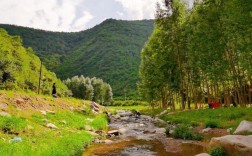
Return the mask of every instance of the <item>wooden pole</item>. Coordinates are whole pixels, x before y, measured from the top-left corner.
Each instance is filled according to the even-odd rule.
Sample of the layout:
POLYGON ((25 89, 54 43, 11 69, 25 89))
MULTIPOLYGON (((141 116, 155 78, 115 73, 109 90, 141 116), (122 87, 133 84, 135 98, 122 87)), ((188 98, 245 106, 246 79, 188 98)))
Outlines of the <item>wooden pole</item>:
POLYGON ((38 90, 38 94, 40 94, 40 86, 41 82, 42 68, 42 60, 41 62, 40 69, 39 82, 38 90))

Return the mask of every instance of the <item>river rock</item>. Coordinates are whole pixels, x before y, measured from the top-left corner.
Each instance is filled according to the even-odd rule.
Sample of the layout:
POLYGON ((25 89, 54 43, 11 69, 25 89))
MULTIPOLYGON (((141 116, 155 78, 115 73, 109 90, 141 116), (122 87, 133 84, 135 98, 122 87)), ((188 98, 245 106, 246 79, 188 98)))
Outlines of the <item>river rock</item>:
POLYGON ((132 112, 130 111, 118 111, 117 114, 122 117, 131 116, 132 116, 132 112))
POLYGON ((119 130, 110 130, 112 131, 108 131, 107 134, 109 135, 113 135, 118 136, 119 134, 119 130))
POLYGON ((200 154, 194 155, 197 156, 212 156, 207 153, 202 153, 200 154))
POLYGON ((243 134, 247 132, 252 132, 252 122, 244 120, 244 121, 241 122, 238 127, 235 131, 234 134, 243 134))
POLYGON ((206 128, 202 130, 201 129, 201 133, 207 133, 211 131, 213 129, 211 128, 206 128))
POLYGON ((230 156, 251 156, 252 152, 252 135, 247 136, 237 135, 226 135, 228 136, 219 137, 215 137, 211 139, 210 146, 213 147, 217 147, 221 146, 227 153, 230 156))
POLYGON ((128 121, 129 120, 129 116, 125 116, 121 118, 121 120, 128 121))
POLYGON ((149 116, 145 115, 141 115, 141 118, 142 120, 153 121, 153 120, 154 119, 149 116))
POLYGON ((156 128, 155 131, 155 133, 160 134, 164 134, 166 132, 165 128, 156 128))
POLYGON ((124 134, 129 130, 125 128, 121 128, 118 130, 120 134, 124 134))
POLYGON ((231 133, 233 129, 234 128, 228 128, 227 131, 227 133, 231 133))
POLYGON ((58 127, 51 123, 49 123, 45 126, 48 128, 54 129, 58 129, 58 127))
POLYGON ((105 145, 106 144, 110 144, 114 142, 111 140, 106 139, 107 140, 104 140, 105 145))

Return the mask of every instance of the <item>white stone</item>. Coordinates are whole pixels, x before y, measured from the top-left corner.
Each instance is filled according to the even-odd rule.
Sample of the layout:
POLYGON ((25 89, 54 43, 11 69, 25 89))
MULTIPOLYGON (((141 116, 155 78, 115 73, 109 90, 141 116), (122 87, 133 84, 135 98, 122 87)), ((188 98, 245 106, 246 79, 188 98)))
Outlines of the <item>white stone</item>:
POLYGON ((201 131, 203 133, 207 133, 211 131, 213 129, 211 128, 206 128, 201 131))
POLYGON ((55 112, 50 110, 45 111, 51 114, 55 114, 55 112))
POLYGON ((47 114, 46 111, 42 110, 43 111, 40 111, 42 115, 46 115, 47 114))
POLYGON ((232 128, 228 128, 227 131, 227 133, 231 133, 233 129, 232 128))
POLYGON ((212 138, 210 144, 211 147, 222 147, 229 156, 251 156, 252 154, 252 135, 247 136, 237 135, 226 135, 228 136, 218 137, 212 138))
POLYGON ((119 131, 117 130, 113 130, 106 132, 111 135, 115 135, 115 136, 119 135, 119 131))
POLYGON ((48 128, 54 129, 58 129, 58 127, 51 123, 49 123, 45 126, 48 128))
POLYGON ((241 122, 238 127, 235 131, 234 134, 242 134, 248 132, 252 132, 252 122, 244 120, 244 121, 241 122))

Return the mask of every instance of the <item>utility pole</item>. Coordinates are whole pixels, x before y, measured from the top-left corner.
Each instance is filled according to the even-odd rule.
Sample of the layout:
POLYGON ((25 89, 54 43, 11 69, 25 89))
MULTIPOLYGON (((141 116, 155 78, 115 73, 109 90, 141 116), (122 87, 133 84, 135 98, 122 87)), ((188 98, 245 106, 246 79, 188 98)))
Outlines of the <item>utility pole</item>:
POLYGON ((38 93, 39 95, 40 93, 40 85, 41 81, 42 67, 42 60, 41 62, 40 69, 39 80, 38 93))

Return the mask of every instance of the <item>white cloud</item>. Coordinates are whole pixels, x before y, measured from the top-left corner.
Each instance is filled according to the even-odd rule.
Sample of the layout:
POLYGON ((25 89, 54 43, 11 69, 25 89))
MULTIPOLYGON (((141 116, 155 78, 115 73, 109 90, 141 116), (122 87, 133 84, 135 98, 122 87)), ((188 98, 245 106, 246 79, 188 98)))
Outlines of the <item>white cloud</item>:
POLYGON ((83 16, 77 19, 74 23, 72 29, 74 31, 83 30, 84 27, 85 29, 85 27, 90 20, 93 19, 93 15, 92 15, 88 12, 87 11, 83 11, 83 16))
MULTIPOLYGON (((41 29, 55 31, 80 31, 94 26, 102 22, 103 19, 113 18, 117 19, 130 20, 153 19, 155 14, 156 6, 156 2, 161 2, 164 0, 0 0, 0 8, 1 12, 0 17, 0 23, 8 24, 12 24, 31 27, 41 29)), ((188 0, 191 2, 193 0, 188 0)))
POLYGON ((1 0, 0 3, 1 14, 0 17, 0 23, 12 24, 31 27, 48 30, 57 31, 77 31, 86 29, 85 25, 88 21, 92 19, 92 15, 86 11, 83 12, 82 16, 76 16, 76 9, 83 0, 62 0, 60 5, 57 0, 45 0, 41 1, 33 0, 22 0, 22 2, 18 0, 1 0))
POLYGON ((156 6, 157 2, 161 2, 164 0, 115 0, 115 1, 119 2, 123 5, 124 9, 124 11, 128 14, 128 18, 131 19, 137 20, 146 19, 153 19, 155 15, 156 6))

